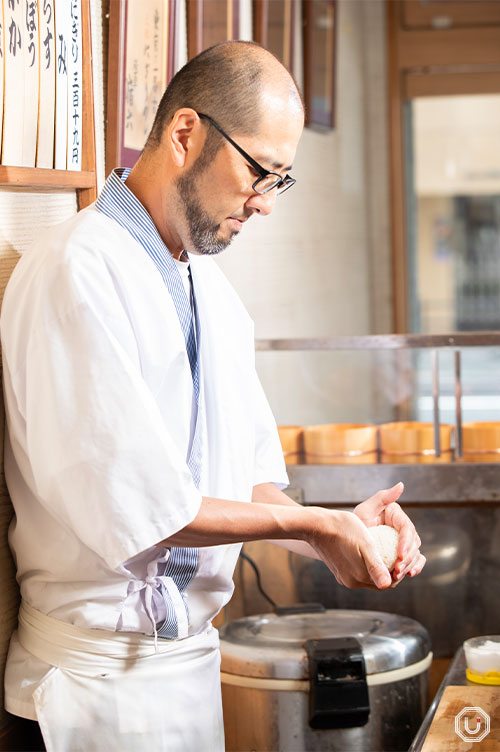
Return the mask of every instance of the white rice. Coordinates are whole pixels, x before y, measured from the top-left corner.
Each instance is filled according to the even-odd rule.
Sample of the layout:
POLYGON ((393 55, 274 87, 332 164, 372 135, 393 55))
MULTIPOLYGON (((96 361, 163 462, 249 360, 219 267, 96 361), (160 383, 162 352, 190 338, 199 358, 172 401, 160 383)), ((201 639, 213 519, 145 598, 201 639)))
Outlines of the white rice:
POLYGON ((387 568, 392 572, 397 559, 397 553, 399 538, 399 533, 393 528, 387 525, 371 526, 368 530, 374 541, 378 552, 387 568))

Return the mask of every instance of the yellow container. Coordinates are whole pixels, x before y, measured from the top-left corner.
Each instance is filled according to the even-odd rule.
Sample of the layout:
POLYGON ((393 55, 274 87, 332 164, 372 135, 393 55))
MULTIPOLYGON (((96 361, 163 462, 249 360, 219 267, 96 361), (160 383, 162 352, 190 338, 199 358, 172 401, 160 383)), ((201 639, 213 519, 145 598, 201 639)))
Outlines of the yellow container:
POLYGON ((473 682, 480 684, 496 686, 500 686, 500 635, 487 635, 468 639, 463 644, 466 662, 466 674, 468 679, 473 682))
POLYGON ((465 422, 462 426, 462 436, 463 460, 467 462, 500 462, 500 422, 465 422))
POLYGON ((420 463, 445 463, 453 460, 451 443, 453 430, 452 425, 440 424, 440 433, 441 455, 438 459, 435 455, 434 442, 434 423, 412 422, 393 422, 379 426, 381 459, 382 464, 397 463, 411 464, 420 463))
POLYGON ((304 428, 304 440, 305 458, 307 464, 374 464, 378 462, 377 449, 377 427, 369 424, 327 424, 323 425, 311 426, 304 428))
POLYGON ((285 464, 289 465, 304 464, 303 443, 303 427, 294 425, 282 425, 278 427, 278 431, 283 450, 285 464))

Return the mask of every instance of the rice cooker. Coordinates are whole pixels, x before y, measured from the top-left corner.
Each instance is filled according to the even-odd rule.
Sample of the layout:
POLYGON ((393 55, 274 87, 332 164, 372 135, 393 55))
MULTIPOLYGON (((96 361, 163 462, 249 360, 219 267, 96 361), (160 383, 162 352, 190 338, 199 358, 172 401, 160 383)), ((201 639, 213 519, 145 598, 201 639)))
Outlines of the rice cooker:
POLYGON ((424 627, 413 619, 382 612, 357 610, 325 610, 308 613, 291 609, 291 613, 269 614, 248 617, 231 622, 221 628, 221 678, 227 751, 312 752, 325 749, 340 752, 385 752, 407 750, 419 728, 427 708, 428 674, 432 658, 429 635, 424 627))

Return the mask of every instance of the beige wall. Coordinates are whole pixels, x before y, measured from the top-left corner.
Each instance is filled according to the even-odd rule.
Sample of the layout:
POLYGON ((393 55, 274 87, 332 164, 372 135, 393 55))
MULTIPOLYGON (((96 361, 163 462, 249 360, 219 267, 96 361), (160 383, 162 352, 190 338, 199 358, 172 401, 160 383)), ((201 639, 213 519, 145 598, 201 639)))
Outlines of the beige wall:
MULTIPOLYGON (((230 249, 219 257, 219 263, 240 293, 255 321, 257 337, 322 336, 373 332, 375 324, 370 281, 373 248, 378 244, 381 255, 386 255, 388 243, 387 166, 385 83, 385 31, 383 3, 376 0, 357 2, 342 0, 339 4, 337 44, 337 122, 335 130, 321 133, 305 129, 292 171, 298 185, 279 199, 271 217, 252 219, 230 249)), ((391 325, 386 289, 378 305, 381 331, 391 325)))
MULTIPOLYGON (((278 198, 274 213, 267 218, 253 217, 234 244, 218 261, 240 294, 255 322, 257 337, 313 337, 391 332, 391 283, 390 278, 384 3, 380 0, 361 1, 341 0, 338 5, 336 129, 327 133, 304 131, 292 172, 298 183, 285 195, 278 198)), ((371 420, 373 398, 369 358, 318 354, 262 354, 257 357, 259 373, 279 423, 371 420)))

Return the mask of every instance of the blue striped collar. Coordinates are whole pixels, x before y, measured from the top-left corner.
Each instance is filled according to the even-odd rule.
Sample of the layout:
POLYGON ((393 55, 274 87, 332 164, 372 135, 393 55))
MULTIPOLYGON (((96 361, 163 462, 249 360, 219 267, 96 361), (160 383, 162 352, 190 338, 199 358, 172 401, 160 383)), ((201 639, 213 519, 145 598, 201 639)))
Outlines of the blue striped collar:
MULTIPOLYGON (((117 168, 110 174, 95 204, 97 210, 114 220, 131 234, 134 239, 144 248, 160 273, 174 303, 185 339, 195 381, 195 390, 197 387, 195 371, 197 371, 198 363, 194 326, 196 326, 199 340, 200 332, 197 310, 195 305, 195 321, 193 321, 193 312, 178 269, 171 254, 161 238, 152 218, 141 203, 124 182, 130 173, 130 169, 117 168)), ((190 259, 184 251, 186 260, 190 259)), ((192 278, 193 289, 195 284, 192 278)))
MULTIPOLYGON (((136 239, 145 249, 158 267, 162 275, 178 273, 173 257, 164 243, 150 215, 138 199, 124 183, 131 172, 130 168, 116 168, 110 174, 95 204, 97 210, 114 219, 136 239)), ((187 253, 183 251, 182 260, 189 260, 187 253)))

